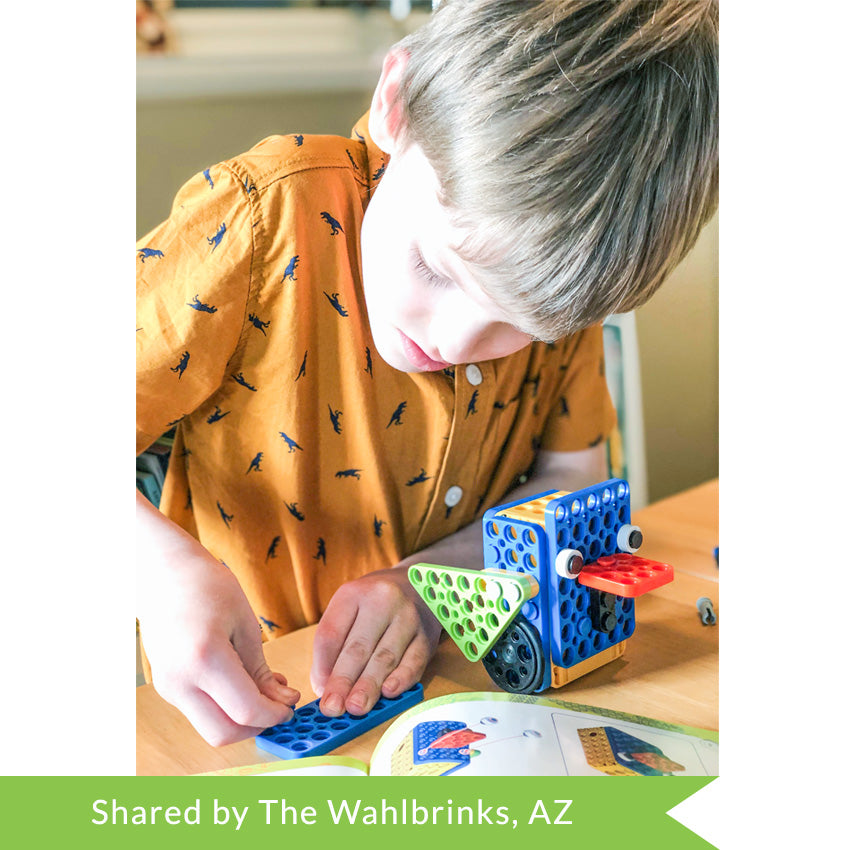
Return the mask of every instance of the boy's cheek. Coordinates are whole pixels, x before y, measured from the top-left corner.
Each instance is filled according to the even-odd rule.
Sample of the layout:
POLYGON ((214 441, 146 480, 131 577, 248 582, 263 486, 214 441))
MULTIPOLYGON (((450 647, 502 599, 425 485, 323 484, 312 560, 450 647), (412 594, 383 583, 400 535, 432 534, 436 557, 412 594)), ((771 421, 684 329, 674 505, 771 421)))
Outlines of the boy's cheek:
POLYGON ((383 262, 369 267, 364 267, 364 290, 370 321, 375 331, 380 323, 388 323, 409 333, 413 333, 422 320, 432 312, 432 305, 409 279, 409 272, 400 266, 383 262))
POLYGON ((383 362, 392 368, 404 372, 410 372, 415 370, 403 355, 400 343, 397 338, 397 334, 386 323, 376 328, 372 327, 372 336, 377 355, 383 362))

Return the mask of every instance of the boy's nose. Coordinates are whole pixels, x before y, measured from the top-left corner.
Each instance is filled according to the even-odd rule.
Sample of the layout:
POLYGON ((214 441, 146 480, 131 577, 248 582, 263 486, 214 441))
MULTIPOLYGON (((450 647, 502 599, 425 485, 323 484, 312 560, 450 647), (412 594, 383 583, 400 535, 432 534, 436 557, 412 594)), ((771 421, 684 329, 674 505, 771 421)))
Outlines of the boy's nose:
POLYGON ((430 337, 437 348, 442 359, 455 364, 471 362, 480 359, 478 353, 487 334, 486 324, 474 316, 474 312, 468 309, 465 316, 456 308, 442 310, 432 317, 430 337))
POLYGON ((467 308, 463 310, 457 310, 443 318, 437 341, 441 357, 449 362, 459 364, 476 362, 498 358, 514 352, 526 344, 520 333, 510 326, 493 320, 480 314, 476 310, 467 308))

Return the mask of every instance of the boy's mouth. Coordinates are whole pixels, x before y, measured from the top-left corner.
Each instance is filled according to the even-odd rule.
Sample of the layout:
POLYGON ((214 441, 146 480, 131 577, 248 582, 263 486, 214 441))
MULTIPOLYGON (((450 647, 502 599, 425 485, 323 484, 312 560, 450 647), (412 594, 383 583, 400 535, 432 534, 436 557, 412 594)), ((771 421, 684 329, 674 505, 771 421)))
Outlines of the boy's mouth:
POLYGON ((451 363, 431 359, 421 348, 401 331, 398 331, 400 337, 404 354, 410 363, 419 371, 438 371, 446 368, 452 365, 451 363))

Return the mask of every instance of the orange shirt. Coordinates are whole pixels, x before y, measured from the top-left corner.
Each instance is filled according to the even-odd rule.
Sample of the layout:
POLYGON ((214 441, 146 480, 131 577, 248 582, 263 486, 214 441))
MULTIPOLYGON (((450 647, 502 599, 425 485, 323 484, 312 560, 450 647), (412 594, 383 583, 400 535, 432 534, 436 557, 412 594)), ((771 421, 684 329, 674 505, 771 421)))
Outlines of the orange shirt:
POLYGON ((137 452, 178 422, 161 508, 236 574, 268 637, 317 621, 339 584, 390 565, 479 518, 528 472, 538 447, 562 451, 585 449, 605 438, 616 418, 605 383, 600 326, 552 344, 536 343, 506 358, 420 374, 398 372, 381 361, 371 338, 361 284, 359 233, 364 211, 388 159, 372 142, 361 119, 352 138, 290 135, 269 137, 243 155, 205 170, 180 189, 169 218, 138 244, 137 391, 137 452))

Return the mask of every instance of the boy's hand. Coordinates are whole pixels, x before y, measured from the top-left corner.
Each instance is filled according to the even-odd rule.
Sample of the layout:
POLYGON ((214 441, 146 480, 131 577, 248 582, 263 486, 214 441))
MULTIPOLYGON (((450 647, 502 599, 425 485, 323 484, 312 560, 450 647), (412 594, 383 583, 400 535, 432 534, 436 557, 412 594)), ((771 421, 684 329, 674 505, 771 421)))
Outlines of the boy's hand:
POLYGON ((344 585, 335 593, 318 625, 315 637, 311 680, 314 691, 321 696, 320 711, 329 716, 337 716, 346 710, 357 716, 370 711, 381 695, 391 698, 396 697, 418 682, 439 641, 441 626, 409 583, 406 568, 397 567, 372 573, 344 585))
POLYGON ((268 727, 290 719, 300 694, 287 686, 285 676, 269 669, 264 657, 258 623, 235 576, 196 541, 148 505, 140 508, 140 562, 138 568, 139 619, 146 653, 151 664, 154 686, 161 696, 180 710, 208 743, 218 746, 253 736, 268 727))

